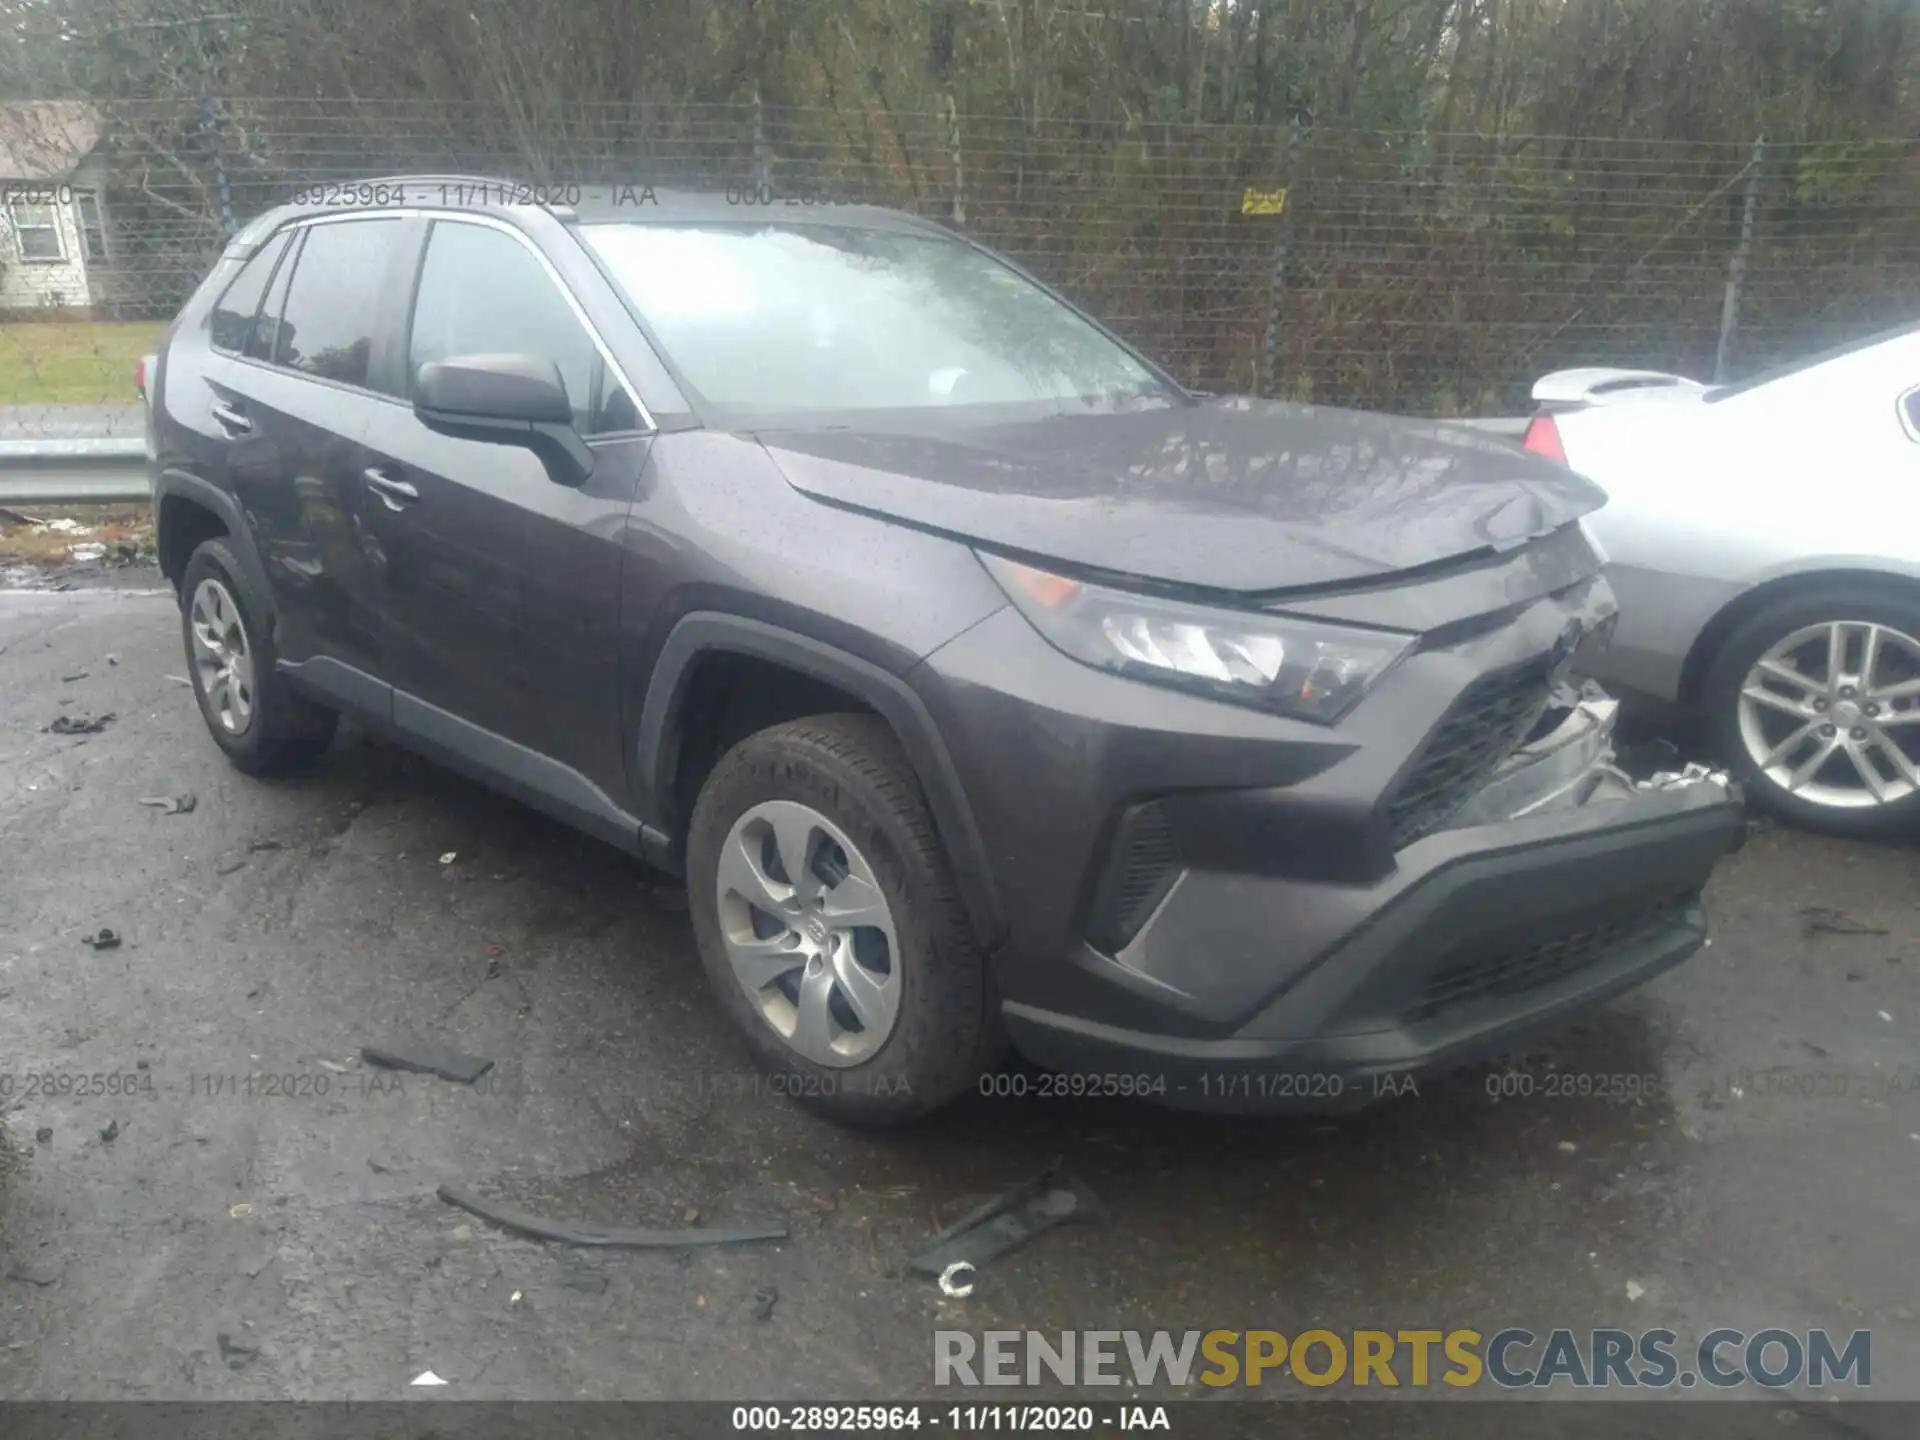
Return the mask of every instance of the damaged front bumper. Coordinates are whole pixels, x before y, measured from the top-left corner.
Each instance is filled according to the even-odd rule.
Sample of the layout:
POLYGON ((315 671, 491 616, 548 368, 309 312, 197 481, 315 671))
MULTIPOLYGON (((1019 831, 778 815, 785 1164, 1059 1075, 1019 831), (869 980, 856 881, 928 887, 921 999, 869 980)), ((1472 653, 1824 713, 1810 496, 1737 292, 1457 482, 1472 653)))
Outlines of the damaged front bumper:
POLYGON ((1082 955, 1081 965, 1119 983, 1150 982, 1168 1017, 1165 1029, 1148 1034, 1011 1002, 1004 1011, 1010 1035, 1027 1056, 1062 1070, 1149 1077, 1155 1097, 1181 1107, 1259 1112, 1344 1109, 1404 1091, 1406 1079, 1500 1054, 1683 961, 1706 941, 1701 893, 1719 858, 1740 846, 1746 832, 1741 801, 1725 775, 1698 765, 1636 781, 1618 765, 1614 747, 1616 702, 1589 688, 1562 691, 1533 735, 1445 825, 1399 852, 1393 872, 1361 885, 1193 868, 1185 872, 1136 938, 1116 955, 1082 955))
POLYGON ((1591 681, 1581 686, 1561 685, 1533 736, 1495 771, 1484 787, 1452 814, 1443 829, 1465 828, 1584 806, 1591 803, 1628 800, 1638 793, 1710 785, 1733 797, 1733 788, 1727 773, 1694 763, 1681 771, 1664 771, 1637 782, 1618 766, 1614 740, 1619 704, 1591 681))

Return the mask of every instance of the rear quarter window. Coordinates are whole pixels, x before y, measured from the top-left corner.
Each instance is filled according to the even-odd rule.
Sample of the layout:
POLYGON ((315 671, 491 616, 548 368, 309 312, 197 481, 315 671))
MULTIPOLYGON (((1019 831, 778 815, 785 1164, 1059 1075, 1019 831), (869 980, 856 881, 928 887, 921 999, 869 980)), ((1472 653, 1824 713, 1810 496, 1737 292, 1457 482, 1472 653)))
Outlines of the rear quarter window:
POLYGON ((210 312, 209 323, 211 343, 215 349, 228 353, 240 353, 245 350, 275 265, 286 248, 288 236, 284 232, 275 236, 242 265, 210 312))

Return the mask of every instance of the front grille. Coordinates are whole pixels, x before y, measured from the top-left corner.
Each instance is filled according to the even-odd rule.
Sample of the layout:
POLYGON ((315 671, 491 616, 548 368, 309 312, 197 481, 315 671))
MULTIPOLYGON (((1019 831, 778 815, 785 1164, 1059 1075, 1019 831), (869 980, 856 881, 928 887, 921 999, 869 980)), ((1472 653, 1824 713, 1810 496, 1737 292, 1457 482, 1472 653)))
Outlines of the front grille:
POLYGON ((1545 657, 1479 678, 1464 691, 1429 737, 1420 759, 1398 788, 1386 809, 1392 844, 1397 851, 1438 828, 1522 742, 1548 704, 1552 688, 1552 661, 1545 657))
POLYGON ((1115 954, 1138 932, 1178 875, 1178 862, 1166 800, 1154 800, 1130 808, 1123 816, 1097 891, 1088 938, 1097 948, 1115 954))
POLYGON ((1670 927, 1693 900, 1690 892, 1678 894, 1590 924, 1587 928, 1549 940, 1456 962, 1433 972, 1415 1003, 1402 1012, 1403 1023, 1426 1021, 1457 1006, 1480 999, 1511 997, 1578 972, 1629 946, 1645 940, 1670 927))

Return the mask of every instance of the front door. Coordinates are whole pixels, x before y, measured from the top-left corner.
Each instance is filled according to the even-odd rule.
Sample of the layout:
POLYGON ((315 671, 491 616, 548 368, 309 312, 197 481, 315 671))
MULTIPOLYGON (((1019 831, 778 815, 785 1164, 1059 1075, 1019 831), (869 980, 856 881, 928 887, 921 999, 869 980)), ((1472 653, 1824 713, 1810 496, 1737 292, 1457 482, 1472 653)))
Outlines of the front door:
POLYGON ((430 430, 402 405, 381 406, 363 439, 374 458, 368 499, 376 504, 389 593, 386 644, 395 690, 395 723, 455 759, 465 758, 536 791, 565 791, 576 810, 607 812, 625 804, 626 777, 621 716, 619 613, 623 532, 650 441, 639 429, 639 412, 533 243, 498 223, 440 218, 428 232, 408 334, 404 373, 411 378, 424 363, 464 355, 516 352, 554 360, 572 399, 576 426, 595 452, 595 471, 579 489, 556 483, 532 450, 448 436, 430 430))

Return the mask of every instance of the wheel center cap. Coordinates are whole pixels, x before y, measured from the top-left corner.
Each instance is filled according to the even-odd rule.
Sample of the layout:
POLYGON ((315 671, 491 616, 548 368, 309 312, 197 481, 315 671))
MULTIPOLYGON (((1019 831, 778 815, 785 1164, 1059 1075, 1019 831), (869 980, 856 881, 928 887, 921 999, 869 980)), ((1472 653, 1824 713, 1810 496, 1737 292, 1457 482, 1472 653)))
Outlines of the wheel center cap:
POLYGON ((809 940, 816 945, 823 945, 827 942, 829 931, 824 919, 818 916, 809 916, 804 923, 804 932, 809 940))
POLYGON ((1860 706, 1854 700, 1838 700, 1833 704, 1831 713, 1835 724, 1844 727, 1852 727, 1858 724, 1863 715, 1860 706))

